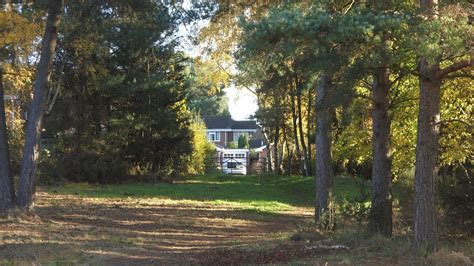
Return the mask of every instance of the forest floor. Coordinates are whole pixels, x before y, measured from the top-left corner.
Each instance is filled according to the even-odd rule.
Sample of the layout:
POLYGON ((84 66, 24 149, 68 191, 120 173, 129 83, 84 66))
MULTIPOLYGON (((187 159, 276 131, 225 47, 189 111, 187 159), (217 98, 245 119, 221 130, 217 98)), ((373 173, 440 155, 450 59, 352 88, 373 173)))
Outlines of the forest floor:
MULTIPOLYGON (((343 265, 352 264, 393 265, 434 263, 438 262, 460 264, 471 261, 474 255, 472 240, 456 243, 434 256, 424 257, 409 253, 409 239, 402 235, 389 240, 381 237, 367 237, 359 228, 348 226, 340 234, 324 235, 312 229, 312 183, 311 178, 295 177, 236 177, 211 176, 190 179, 172 184, 139 184, 100 186, 80 184, 41 188, 37 195, 36 216, 20 217, 0 220, 0 265, 60 264, 117 265, 196 264, 209 265, 286 263, 343 265), (350 249, 330 251, 324 249, 332 245, 345 245, 350 249)), ((363 183, 357 183, 352 179, 337 179, 336 186, 342 194, 348 196, 366 188, 363 183)))

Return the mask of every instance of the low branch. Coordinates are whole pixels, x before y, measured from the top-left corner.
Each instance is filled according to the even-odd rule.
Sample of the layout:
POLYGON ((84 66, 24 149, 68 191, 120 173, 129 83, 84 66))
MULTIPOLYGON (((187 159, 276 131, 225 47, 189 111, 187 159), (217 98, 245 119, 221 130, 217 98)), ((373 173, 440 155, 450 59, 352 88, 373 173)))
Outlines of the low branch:
POLYGON ((468 122, 465 121, 460 119, 450 119, 446 120, 443 120, 433 124, 433 125, 448 124, 446 123, 458 122, 463 124, 469 127, 473 127, 473 125, 468 122))
POLYGON ((440 79, 444 78, 446 76, 451 73, 455 72, 464 68, 469 67, 474 65, 474 60, 462 60, 464 61, 460 61, 449 66, 439 70, 436 75, 437 78, 440 79))
POLYGON ((347 246, 343 245, 323 245, 321 244, 319 245, 307 247, 308 250, 310 250, 318 252, 324 251, 343 250, 347 250, 351 249, 347 246))
POLYGON ((448 79, 459 78, 474 78, 474 75, 468 73, 464 71, 460 72, 462 73, 456 73, 450 74, 445 76, 444 78, 448 79))
POLYGON ((397 99, 396 98, 392 99, 390 103, 389 108, 396 107, 401 104, 407 102, 413 101, 414 102, 419 100, 418 96, 413 98, 397 99))

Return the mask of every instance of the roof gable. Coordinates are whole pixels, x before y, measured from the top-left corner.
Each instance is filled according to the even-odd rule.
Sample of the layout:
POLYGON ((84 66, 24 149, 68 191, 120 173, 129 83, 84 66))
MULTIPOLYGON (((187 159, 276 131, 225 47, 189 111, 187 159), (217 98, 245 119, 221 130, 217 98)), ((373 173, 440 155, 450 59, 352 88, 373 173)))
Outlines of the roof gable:
POLYGON ((234 120, 229 117, 209 117, 211 118, 206 118, 204 122, 205 122, 207 129, 237 129, 241 130, 242 129, 255 130, 259 127, 258 126, 255 120, 242 120, 238 121, 234 120))
POLYGON ((210 129, 226 129, 231 128, 232 120, 231 118, 227 117, 209 117, 211 118, 206 118, 204 122, 205 122, 207 128, 210 129))
POLYGON ((253 130, 257 129, 257 125, 255 120, 250 120, 238 121, 232 120, 232 123, 231 128, 234 129, 249 129, 253 130))

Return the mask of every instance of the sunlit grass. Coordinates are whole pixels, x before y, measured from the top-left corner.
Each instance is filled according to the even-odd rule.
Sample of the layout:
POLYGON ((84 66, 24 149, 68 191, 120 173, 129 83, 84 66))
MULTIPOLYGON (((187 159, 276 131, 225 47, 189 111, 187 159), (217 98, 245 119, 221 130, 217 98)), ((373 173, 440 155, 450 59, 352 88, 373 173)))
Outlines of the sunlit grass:
MULTIPOLYGON (((277 213, 292 210, 299 207, 310 208, 314 205, 314 177, 290 176, 275 176, 271 175, 253 176, 209 175, 188 178, 172 183, 160 183, 156 184, 134 183, 114 185, 102 185, 79 183, 70 183, 60 187, 50 187, 46 190, 51 193, 77 195, 81 197, 104 198, 129 198, 146 199, 146 201, 163 200, 191 201, 196 204, 224 205, 245 210, 252 210, 259 213, 277 213)), ((370 184, 360 179, 340 177, 335 177, 335 196, 349 199, 356 198, 361 194, 361 190, 370 191, 370 184)))

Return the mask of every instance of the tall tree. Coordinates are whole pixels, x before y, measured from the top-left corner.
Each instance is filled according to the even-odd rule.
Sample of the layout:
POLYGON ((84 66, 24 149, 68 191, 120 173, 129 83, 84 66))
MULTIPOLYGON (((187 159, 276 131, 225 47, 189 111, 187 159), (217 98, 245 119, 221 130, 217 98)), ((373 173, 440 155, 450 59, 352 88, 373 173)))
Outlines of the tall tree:
POLYGON ((11 210, 15 202, 15 196, 14 191, 13 180, 10 168, 10 158, 9 147, 7 137, 7 130, 4 100, 3 72, 3 69, 0 65, 0 214, 8 212, 11 210))
MULTIPOLYGON (((440 118, 440 102, 442 81, 448 74, 473 65, 473 58, 458 61, 443 68, 440 66, 442 55, 440 50, 436 56, 421 56, 419 60, 419 83, 420 89, 417 136, 415 178, 415 193, 414 224, 413 228, 415 248, 425 248, 428 250, 436 250, 438 246, 438 218, 436 204, 436 187, 438 172, 439 142, 440 118)), ((429 25, 439 19, 440 11, 438 0, 420 0, 419 4, 423 15, 429 25)), ((428 32, 430 35, 434 32, 428 32)), ((468 31, 465 35, 469 35, 468 31)))
POLYGON ((60 17, 63 5, 63 0, 52 0, 48 2, 48 13, 44 35, 42 40, 41 55, 40 61, 37 70, 37 76, 34 84, 33 97, 28 114, 29 115, 26 130, 25 138, 26 138, 24 151, 22 160, 17 202, 19 207, 24 210, 31 210, 34 206, 36 175, 37 166, 39 157, 41 134, 43 127, 43 117, 47 101, 48 89, 57 42, 58 34, 58 29, 60 22, 60 17))
POLYGON ((372 119, 372 126, 373 164, 372 176, 373 192, 369 228, 373 231, 389 236, 392 234, 392 211, 391 178, 390 137, 390 125, 391 125, 389 113, 390 100, 389 97, 390 81, 389 77, 390 73, 386 66, 381 69, 376 71, 373 78, 372 93, 373 102, 372 119))
MULTIPOLYGON (((309 176, 309 167, 308 150, 307 146, 305 142, 305 139, 303 127, 303 123, 302 100, 302 87, 304 83, 297 78, 296 85, 296 100, 298 119, 298 131, 301 143, 302 157, 301 162, 302 160, 302 174, 305 176, 309 176)), ((308 130, 307 135, 310 135, 310 132, 308 130)), ((309 118, 308 116, 308 121, 306 122, 310 123, 309 118)), ((309 109, 310 107, 311 106, 306 107, 309 109)))
MULTIPOLYGON (((390 100, 389 93, 391 85, 390 75, 391 73, 388 63, 387 53, 388 47, 388 41, 387 34, 384 29, 381 29, 379 34, 381 35, 381 64, 377 66, 374 72, 373 77, 372 91, 373 107, 371 115, 372 117, 372 134, 373 158, 372 179, 373 189, 369 228, 371 230, 389 236, 392 234, 392 204, 391 185, 392 181, 391 170, 390 131, 391 123, 389 114, 390 100)), ((372 1, 372 8, 375 13, 381 13, 389 9, 390 5, 390 0, 372 1)))
POLYGON ((331 77, 327 74, 323 74, 320 78, 316 91, 316 166, 315 170, 316 178, 316 193, 315 220, 323 226, 326 227, 332 227, 334 221, 331 208, 331 203, 332 187, 333 183, 332 178, 332 160, 331 155, 332 133, 331 126, 333 110, 332 111, 331 90, 331 77))
POLYGON ((298 116, 296 102, 296 92, 298 84, 297 85, 297 80, 290 77, 290 82, 288 83, 290 94, 290 101, 291 115, 292 123, 293 137, 295 145, 295 150, 299 165, 301 174, 305 176, 307 175, 306 169, 306 163, 302 153, 302 151, 300 147, 300 140, 298 136, 298 116))

